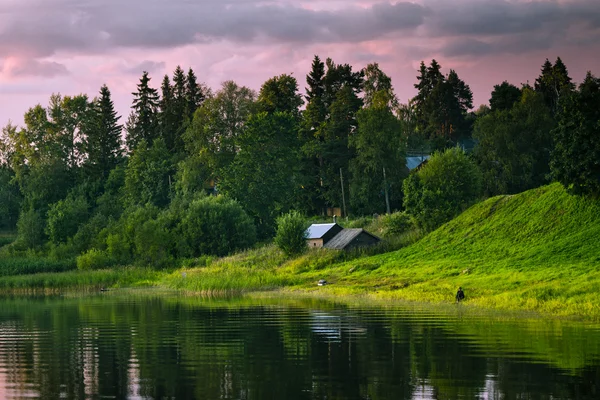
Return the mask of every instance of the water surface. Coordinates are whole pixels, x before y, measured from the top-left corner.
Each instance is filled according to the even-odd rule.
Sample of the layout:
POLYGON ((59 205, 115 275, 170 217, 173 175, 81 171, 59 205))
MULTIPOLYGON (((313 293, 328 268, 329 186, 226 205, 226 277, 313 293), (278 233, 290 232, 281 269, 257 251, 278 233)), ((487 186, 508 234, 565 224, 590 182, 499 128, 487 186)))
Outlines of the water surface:
POLYGON ((0 297, 0 398, 89 399, 457 399, 600 399, 600 329, 595 325, 575 322, 479 313, 460 306, 441 309, 403 305, 386 306, 352 305, 309 299, 208 299, 142 292, 109 292, 96 295, 73 297, 0 297))

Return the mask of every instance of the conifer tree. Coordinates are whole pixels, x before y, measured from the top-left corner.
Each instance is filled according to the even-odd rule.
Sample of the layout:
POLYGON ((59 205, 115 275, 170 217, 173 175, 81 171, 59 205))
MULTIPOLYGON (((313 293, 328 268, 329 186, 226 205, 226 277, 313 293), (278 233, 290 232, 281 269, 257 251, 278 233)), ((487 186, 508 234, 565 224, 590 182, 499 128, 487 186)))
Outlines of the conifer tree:
POLYGON ((144 71, 136 92, 132 93, 134 100, 132 106, 132 111, 127 124, 127 145, 130 151, 134 149, 143 138, 149 146, 158 136, 158 106, 159 96, 156 89, 150 87, 149 83, 151 79, 148 75, 148 72, 144 71))
POLYGON ((188 121, 192 121, 195 112, 202 104, 205 99, 206 95, 203 90, 201 86, 197 82, 197 78, 192 68, 190 68, 187 75, 186 84, 186 105, 185 116, 188 121))
POLYGON ((118 165, 122 158, 123 154, 121 133, 122 135, 122 125, 117 124, 120 118, 115 110, 110 91, 106 85, 103 85, 100 90, 100 97, 93 102, 92 107, 92 112, 91 123, 87 131, 87 135, 85 143, 87 156, 86 165, 91 176, 106 179, 112 169, 118 165))

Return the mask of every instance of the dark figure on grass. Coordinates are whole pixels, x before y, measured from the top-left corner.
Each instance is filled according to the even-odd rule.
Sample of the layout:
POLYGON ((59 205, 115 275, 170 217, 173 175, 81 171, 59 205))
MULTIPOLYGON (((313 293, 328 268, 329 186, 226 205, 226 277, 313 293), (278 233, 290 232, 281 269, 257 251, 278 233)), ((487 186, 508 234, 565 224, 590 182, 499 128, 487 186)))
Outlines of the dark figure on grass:
POLYGON ((464 291, 463 293, 462 287, 459 287, 459 288, 456 294, 456 302, 458 303, 463 300, 464 300, 465 296, 464 291))

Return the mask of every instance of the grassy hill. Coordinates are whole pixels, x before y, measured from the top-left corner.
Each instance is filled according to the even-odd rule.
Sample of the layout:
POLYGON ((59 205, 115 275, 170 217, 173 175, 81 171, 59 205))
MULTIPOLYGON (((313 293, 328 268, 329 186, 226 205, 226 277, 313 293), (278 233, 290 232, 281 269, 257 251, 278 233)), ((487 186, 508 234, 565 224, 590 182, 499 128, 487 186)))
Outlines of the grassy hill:
POLYGON ((474 206, 458 217, 416 243, 399 251, 354 261, 334 267, 329 272, 339 286, 334 290, 341 291, 344 286, 349 290, 376 288, 380 295, 414 300, 435 301, 451 301, 458 285, 465 289, 469 303, 487 307, 536 310, 561 315, 578 315, 600 318, 600 202, 571 196, 558 183, 512 196, 501 196, 489 199, 474 206))

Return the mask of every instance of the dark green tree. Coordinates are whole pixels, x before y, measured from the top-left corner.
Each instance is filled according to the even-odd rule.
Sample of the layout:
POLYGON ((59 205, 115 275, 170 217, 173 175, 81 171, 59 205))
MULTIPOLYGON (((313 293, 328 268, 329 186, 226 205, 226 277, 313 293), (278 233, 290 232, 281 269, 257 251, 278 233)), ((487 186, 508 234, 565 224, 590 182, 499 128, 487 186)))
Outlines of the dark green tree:
POLYGON ((521 90, 515 86, 511 84, 505 81, 499 85, 495 85, 493 92, 492 90, 490 101, 489 99, 491 111, 497 111, 508 110, 512 109, 513 105, 520 99, 521 95, 521 90))
POLYGON ((153 141, 159 137, 158 122, 158 108, 159 96, 157 90, 149 86, 150 79, 148 72, 144 71, 136 92, 132 93, 134 97, 131 114, 127 126, 127 145, 130 152, 144 139, 147 145, 152 145, 153 141))
POLYGON ((224 170, 220 188, 222 192, 228 196, 237 200, 254 219, 261 237, 268 237, 273 234, 275 218, 290 209, 290 205, 300 187, 298 179, 298 159, 297 155, 298 141, 296 133, 298 127, 296 118, 289 113, 276 112, 271 114, 263 112, 254 115, 250 118, 244 131, 238 140, 239 150, 233 163, 224 170))
POLYGON ((107 179, 110 171, 123 161, 122 125, 117 124, 120 118, 116 112, 109 88, 104 84, 100 90, 100 97, 94 100, 91 107, 92 111, 85 131, 86 135, 85 140, 85 151, 87 155, 84 165, 87 170, 87 175, 93 179, 107 179))
POLYGON ((547 59, 546 60, 542 67, 541 74, 535 81, 535 91, 542 94, 547 105, 554 115, 558 110, 559 103, 562 98, 569 96, 571 92, 575 89, 575 85, 574 85, 566 67, 562 60, 558 57, 554 65, 547 59))
POLYGON ((169 202, 174 171, 170 161, 171 155, 162 139, 156 139, 153 145, 149 147, 145 140, 140 141, 137 148, 133 152, 129 159, 125 173, 125 179, 124 194, 127 205, 144 205, 148 203, 160 207, 166 206, 169 202))
POLYGON ((578 91, 561 100, 557 116, 558 126, 553 132, 555 146, 552 152, 551 161, 552 176, 564 185, 571 193, 596 197, 600 196, 600 148, 600 80, 588 72, 578 91))
POLYGON ((551 130, 554 126, 554 121, 544 102, 543 96, 528 88, 524 88, 519 102, 515 103, 510 110, 495 111, 476 121, 473 137, 478 141, 474 153, 484 175, 484 186, 486 194, 491 195, 516 193, 542 185, 547 182, 547 178, 549 171, 549 157, 552 146, 551 130))
POLYGON ((357 116, 358 129, 355 134, 350 137, 349 144, 354 150, 356 155, 350 162, 350 170, 352 174, 350 189, 351 208, 355 212, 363 215, 368 214, 389 212, 402 206, 402 180, 405 176, 405 145, 403 139, 401 123, 393 113, 390 107, 390 93, 385 89, 373 95, 369 106, 358 111, 357 116))
POLYGON ((434 148, 443 148, 457 143, 459 139, 470 135, 470 128, 467 116, 468 110, 472 108, 472 93, 469 86, 459 78, 457 73, 452 69, 446 77, 441 72, 441 66, 433 59, 428 68, 422 61, 417 79, 418 83, 414 85, 418 92, 413 101, 416 111, 416 128, 417 132, 432 141, 434 148))
POLYGON ((185 112, 186 120, 191 121, 193 118, 195 111, 201 106, 203 102, 206 98, 208 94, 206 90, 197 82, 197 78, 191 67, 188 71, 186 82, 186 108, 185 112))

